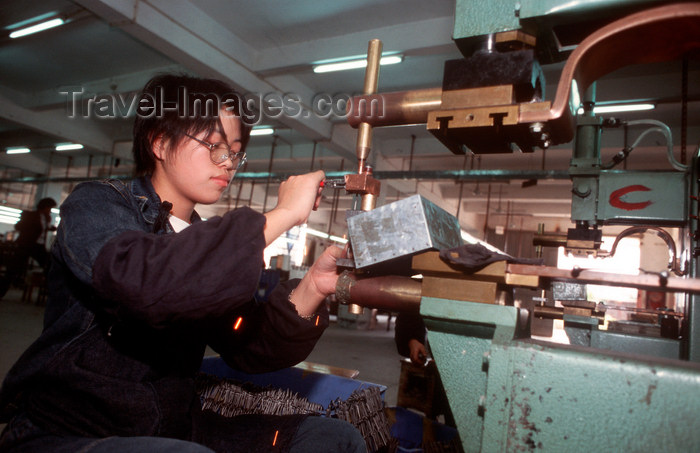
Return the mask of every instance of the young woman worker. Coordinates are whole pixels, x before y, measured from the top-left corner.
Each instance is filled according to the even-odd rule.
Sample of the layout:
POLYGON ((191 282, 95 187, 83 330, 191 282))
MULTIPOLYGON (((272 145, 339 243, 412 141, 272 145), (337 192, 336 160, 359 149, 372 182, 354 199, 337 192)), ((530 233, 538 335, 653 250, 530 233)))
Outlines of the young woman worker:
POLYGON ((280 284, 266 304, 253 302, 263 259, 263 249, 286 230, 305 221, 318 199, 323 171, 289 178, 280 185, 277 207, 263 215, 245 207, 202 222, 194 209, 197 203, 210 204, 217 201, 244 160, 250 129, 241 119, 241 109, 233 90, 220 81, 166 74, 150 80, 142 92, 134 127, 134 153, 137 177, 127 184, 113 180, 79 184, 61 206, 61 221, 53 248, 43 334, 23 355, 5 379, 0 397, 1 422, 9 422, 0 440, 1 452, 222 452, 283 451, 298 452, 365 451, 365 442, 353 426, 336 419, 300 416, 242 416, 227 418, 201 409, 193 383, 208 344, 232 367, 248 372, 265 372, 291 366, 305 359, 328 324, 328 314, 322 300, 335 290, 337 247, 327 248, 303 279, 280 284), (222 102, 217 108, 207 110, 203 98, 222 102))

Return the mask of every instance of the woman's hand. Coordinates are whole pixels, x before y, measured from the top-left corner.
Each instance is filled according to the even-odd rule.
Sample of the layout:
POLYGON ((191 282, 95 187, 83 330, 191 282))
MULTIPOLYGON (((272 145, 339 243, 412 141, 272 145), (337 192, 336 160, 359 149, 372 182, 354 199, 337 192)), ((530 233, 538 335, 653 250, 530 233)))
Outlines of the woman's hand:
POLYGON ((335 293, 335 289, 338 276, 336 262, 343 254, 343 249, 335 246, 331 246, 325 250, 311 267, 295 290, 291 300, 300 315, 305 316, 314 313, 320 303, 328 296, 335 293))
POLYGON ((283 233, 293 227, 305 223, 312 210, 318 207, 322 190, 321 183, 325 177, 325 173, 320 170, 315 172, 294 176, 281 183, 278 192, 278 201, 276 207, 264 214, 266 218, 265 234, 266 244, 268 245, 283 233))

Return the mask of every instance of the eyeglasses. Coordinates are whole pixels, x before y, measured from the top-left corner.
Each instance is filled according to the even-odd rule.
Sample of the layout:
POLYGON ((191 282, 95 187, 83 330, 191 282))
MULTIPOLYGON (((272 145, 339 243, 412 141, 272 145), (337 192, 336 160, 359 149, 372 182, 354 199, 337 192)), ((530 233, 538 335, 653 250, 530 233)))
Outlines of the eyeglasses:
MULTIPOLYGON (((209 148, 211 161, 218 165, 224 162, 228 159, 236 166, 236 170, 240 169, 243 166, 247 159, 245 151, 234 151, 224 142, 211 143, 197 138, 191 135, 185 134, 188 137, 209 148)), ((237 145, 241 145, 240 142, 236 142, 237 145)))

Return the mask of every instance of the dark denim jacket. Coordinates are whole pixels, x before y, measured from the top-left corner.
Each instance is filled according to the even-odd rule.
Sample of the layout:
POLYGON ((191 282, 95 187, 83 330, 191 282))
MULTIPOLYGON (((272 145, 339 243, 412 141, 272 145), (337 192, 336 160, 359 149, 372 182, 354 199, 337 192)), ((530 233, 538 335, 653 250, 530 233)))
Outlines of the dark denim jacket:
POLYGON ((52 263, 49 275, 49 295, 42 334, 10 371, 0 393, 1 422, 19 411, 49 433, 98 437, 115 435, 190 438, 193 418, 200 406, 192 385, 207 343, 231 366, 249 372, 264 372, 284 368, 305 359, 329 322, 327 313, 323 307, 318 327, 299 317, 286 298, 295 281, 280 285, 265 304, 252 301, 262 267, 264 216, 245 207, 202 222, 195 216, 192 226, 174 235, 162 212, 161 202, 147 177, 126 184, 115 180, 79 184, 61 206, 61 221, 52 250, 52 263), (232 328, 239 316, 244 320, 238 330, 232 328))

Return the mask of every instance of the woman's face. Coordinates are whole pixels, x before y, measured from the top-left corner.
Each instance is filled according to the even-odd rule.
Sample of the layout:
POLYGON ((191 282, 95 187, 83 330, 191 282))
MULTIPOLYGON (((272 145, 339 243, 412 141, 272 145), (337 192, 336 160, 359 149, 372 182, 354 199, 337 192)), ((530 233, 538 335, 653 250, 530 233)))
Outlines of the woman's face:
MULTIPOLYGON (((227 188, 235 172, 236 165, 229 159, 217 165, 211 160, 209 147, 189 137, 185 137, 172 152, 161 154, 159 163, 153 176, 153 184, 162 200, 170 201, 174 206, 174 212, 177 208, 186 209, 192 209, 196 203, 209 204, 216 202, 227 188)), ((223 130, 216 130, 208 136, 203 133, 193 136, 198 139, 210 143, 225 142, 235 151, 240 149, 241 131, 241 124, 239 118, 222 111, 220 117, 223 130)))

